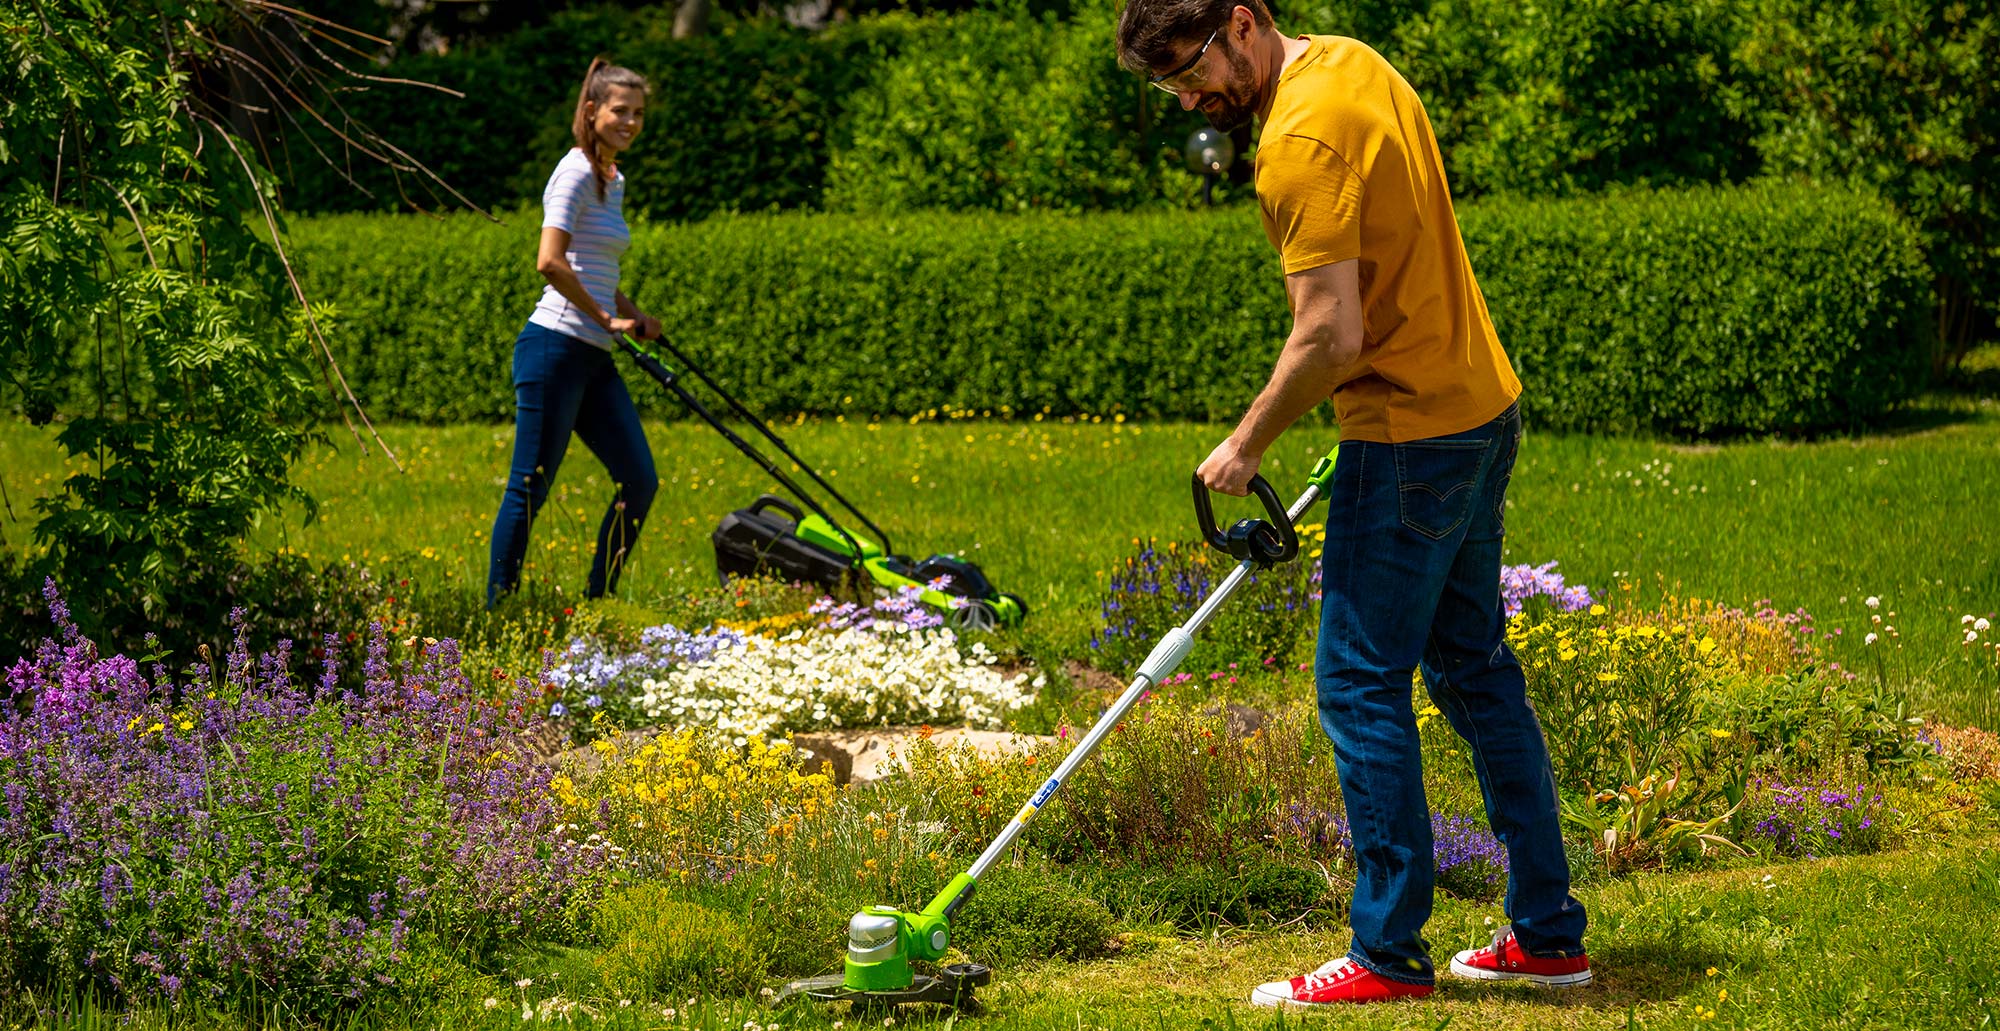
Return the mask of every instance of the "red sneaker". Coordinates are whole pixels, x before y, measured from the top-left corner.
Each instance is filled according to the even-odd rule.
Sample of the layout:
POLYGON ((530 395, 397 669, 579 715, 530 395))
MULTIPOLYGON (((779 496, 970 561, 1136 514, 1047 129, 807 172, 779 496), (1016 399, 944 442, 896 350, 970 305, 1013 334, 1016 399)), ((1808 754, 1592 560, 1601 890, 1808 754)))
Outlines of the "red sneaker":
POLYGON ((1492 944, 1484 948, 1459 952, 1450 963, 1450 973, 1465 978, 1489 981, 1526 981, 1550 987, 1580 987, 1591 983, 1593 978, 1587 955, 1563 958, 1544 958, 1528 955, 1518 943, 1512 929, 1496 934, 1492 944))
POLYGON ((1432 994, 1434 987, 1428 984, 1413 984, 1392 980, 1368 970, 1349 958, 1344 957, 1323 965, 1312 974, 1260 985, 1253 992, 1250 1000, 1253 1005, 1267 1007, 1302 1007, 1380 1002, 1406 998, 1420 998, 1432 994))

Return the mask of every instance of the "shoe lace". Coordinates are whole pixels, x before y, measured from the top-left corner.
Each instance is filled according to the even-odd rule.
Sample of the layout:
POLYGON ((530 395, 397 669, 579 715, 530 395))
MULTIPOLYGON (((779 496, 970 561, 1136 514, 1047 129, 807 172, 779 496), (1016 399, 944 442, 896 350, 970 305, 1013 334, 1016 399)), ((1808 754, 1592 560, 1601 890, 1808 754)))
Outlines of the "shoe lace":
POLYGON ((1494 932, 1490 944, 1483 951, 1497 958, 1504 954, 1507 941, 1513 937, 1512 927, 1502 927, 1494 932))
POLYGON ((1323 988, 1340 982, 1351 977, 1358 968, 1351 958, 1344 957, 1324 964, 1307 977, 1307 988, 1312 989, 1323 988))

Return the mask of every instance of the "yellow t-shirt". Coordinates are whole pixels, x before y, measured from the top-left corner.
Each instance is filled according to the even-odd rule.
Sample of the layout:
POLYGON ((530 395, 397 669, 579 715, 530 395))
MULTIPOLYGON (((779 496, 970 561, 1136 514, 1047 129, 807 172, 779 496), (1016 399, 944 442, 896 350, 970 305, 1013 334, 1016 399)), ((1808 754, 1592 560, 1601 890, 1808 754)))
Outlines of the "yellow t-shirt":
POLYGON ((1358 258, 1365 341, 1359 365, 1332 394, 1343 439, 1397 443, 1472 430, 1504 412, 1522 388, 1497 337, 1460 238, 1438 147, 1424 109, 1412 87, 1383 57, 1358 40, 1334 36, 1305 36, 1310 48, 1285 68, 1264 112, 1254 176, 1264 227, 1288 274, 1358 258))

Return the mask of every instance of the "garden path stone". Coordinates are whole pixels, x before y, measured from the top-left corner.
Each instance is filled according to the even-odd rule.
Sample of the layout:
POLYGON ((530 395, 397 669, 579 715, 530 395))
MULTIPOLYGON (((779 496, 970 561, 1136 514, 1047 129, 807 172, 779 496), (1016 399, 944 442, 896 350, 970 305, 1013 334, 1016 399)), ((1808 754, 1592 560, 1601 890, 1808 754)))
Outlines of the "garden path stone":
MULTIPOLYGON (((887 774, 892 755, 904 754, 909 745, 923 736, 921 727, 870 727, 795 734, 792 742, 805 753, 808 768, 825 769, 837 784, 869 784, 887 774)), ((982 756, 991 757, 1032 751, 1038 744, 1055 738, 1004 731, 949 728, 933 730, 929 739, 946 749, 962 743, 971 745, 982 756)))

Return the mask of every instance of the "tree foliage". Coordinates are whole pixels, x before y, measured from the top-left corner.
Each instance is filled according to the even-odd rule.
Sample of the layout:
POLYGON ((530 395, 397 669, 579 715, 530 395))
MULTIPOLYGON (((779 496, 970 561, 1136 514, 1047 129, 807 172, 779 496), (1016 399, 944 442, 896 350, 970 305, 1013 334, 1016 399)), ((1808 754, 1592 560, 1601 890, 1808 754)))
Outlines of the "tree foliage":
POLYGON ((268 143, 263 121, 304 92, 296 54, 341 41, 329 25, 296 19, 262 0, 0 0, 0 390, 37 426, 55 421, 72 469, 61 490, 37 500, 38 572, 57 573, 74 597, 159 608, 188 569, 224 559, 257 520, 291 501, 312 505, 288 473, 329 413, 321 385, 337 374, 319 326, 325 314, 308 309, 284 259, 282 230, 262 158, 268 143), (78 361, 90 365, 76 390, 78 361))

